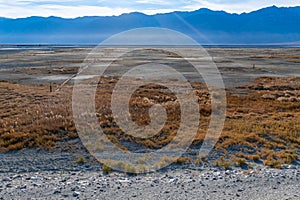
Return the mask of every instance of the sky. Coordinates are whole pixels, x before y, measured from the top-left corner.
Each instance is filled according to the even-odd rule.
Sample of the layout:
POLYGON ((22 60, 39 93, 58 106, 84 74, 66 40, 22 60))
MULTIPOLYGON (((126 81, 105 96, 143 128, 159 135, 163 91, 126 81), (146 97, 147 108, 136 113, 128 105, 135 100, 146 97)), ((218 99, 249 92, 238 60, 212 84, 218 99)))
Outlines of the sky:
POLYGON ((41 16, 45 17, 52 16, 56 16, 66 18, 73 18, 85 16, 106 16, 119 15, 124 13, 137 12, 141 12, 147 14, 165 13, 175 11, 191 11, 203 8, 208 8, 212 10, 223 10, 232 13, 238 13, 249 12, 273 5, 280 7, 287 7, 300 6, 300 0, 114 0, 91 0, 87 1, 79 0, 64 0, 66 1, 56 0, 0 0, 0 16, 10 18, 22 18, 32 16, 41 16))

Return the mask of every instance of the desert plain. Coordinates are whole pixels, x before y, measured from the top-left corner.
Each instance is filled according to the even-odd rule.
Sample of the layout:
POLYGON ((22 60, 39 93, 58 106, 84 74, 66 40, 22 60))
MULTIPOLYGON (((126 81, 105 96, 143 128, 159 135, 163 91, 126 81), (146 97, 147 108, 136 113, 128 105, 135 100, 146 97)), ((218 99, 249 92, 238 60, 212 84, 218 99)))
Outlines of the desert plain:
MULTIPOLYGON (((299 163, 300 143, 300 48, 260 47, 206 48, 209 58, 216 66, 224 82, 226 97, 226 113, 224 125, 217 143, 208 155, 201 155, 200 149, 208 129, 212 111, 211 95, 205 82, 191 67, 187 67, 176 55, 166 54, 160 49, 147 48, 127 54, 113 63, 111 69, 102 77, 92 74, 80 74, 82 68, 89 62, 88 58, 93 52, 93 47, 81 47, 55 48, 48 46, 16 51, 1 51, 0 60, 0 199, 62 199, 66 198, 83 199, 260 199, 300 199, 299 187, 300 173, 299 163), (172 164, 154 172, 135 174, 139 170, 125 160, 115 163, 119 170, 114 170, 98 161, 83 143, 82 138, 78 136, 73 113, 74 107, 72 99, 74 84, 80 79, 88 91, 90 85, 96 86, 95 99, 95 115, 107 139, 124 152, 147 152, 155 151, 169 144, 176 136, 180 122, 180 107, 175 94, 158 84, 154 84, 142 87, 132 94, 130 103, 132 119, 140 126, 145 126, 150 123, 149 109, 155 104, 160 104, 167 110, 168 121, 158 133, 149 138, 138 138, 127 134, 115 123, 111 109, 112 92, 120 79, 120 73, 132 65, 144 64, 151 62, 158 62, 171 65, 187 78, 197 98, 200 118, 198 131, 190 145, 182 156, 173 160, 172 156, 162 157, 158 165, 172 160, 172 164)), ((104 56, 116 51, 121 52, 129 49, 119 48, 105 48, 101 51, 108 51, 98 61, 116 58, 104 56)), ((181 82, 172 78, 172 74, 160 73, 161 77, 180 88, 181 82)), ((94 150, 99 154, 106 150, 105 141, 100 138, 94 150)), ((200 59, 192 48, 184 48, 180 51, 189 52, 194 60, 200 59)), ((136 160, 140 167, 151 157, 136 160)), ((142 76, 132 80, 144 80, 142 76)))

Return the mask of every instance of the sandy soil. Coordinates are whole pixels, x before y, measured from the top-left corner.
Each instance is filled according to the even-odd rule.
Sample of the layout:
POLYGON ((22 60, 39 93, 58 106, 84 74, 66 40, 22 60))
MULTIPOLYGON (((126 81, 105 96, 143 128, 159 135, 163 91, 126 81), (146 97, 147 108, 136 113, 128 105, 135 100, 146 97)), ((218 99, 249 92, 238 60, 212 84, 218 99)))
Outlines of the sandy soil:
MULTIPOLYGON (((269 76, 300 76, 299 61, 300 63, 300 49, 295 48, 287 49, 284 48, 276 49, 252 48, 244 49, 237 48, 227 49, 212 48, 210 49, 206 49, 208 53, 212 58, 221 72, 226 86, 229 88, 251 82, 254 77, 269 76)), ((77 72, 79 67, 83 64, 85 58, 88 56, 92 49, 90 48, 77 48, 73 49, 69 49, 50 51, 27 51, 14 54, 4 55, 0 55, 0 80, 7 80, 13 82, 28 84, 40 84, 52 82, 57 83, 61 83, 77 72)), ((193 81, 199 80, 198 76, 194 77, 189 68, 181 68, 180 71, 186 74, 193 81)), ((183 49, 182 52, 189 52, 189 49, 183 49)), ((151 58, 151 54, 147 57, 151 58)))

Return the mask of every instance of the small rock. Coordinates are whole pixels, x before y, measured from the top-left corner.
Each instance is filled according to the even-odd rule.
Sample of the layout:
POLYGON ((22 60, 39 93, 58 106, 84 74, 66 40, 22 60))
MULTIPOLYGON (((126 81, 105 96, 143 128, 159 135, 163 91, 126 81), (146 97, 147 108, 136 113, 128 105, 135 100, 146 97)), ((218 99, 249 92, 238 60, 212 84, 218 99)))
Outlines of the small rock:
POLYGON ((213 174, 214 176, 218 176, 222 173, 220 172, 214 172, 213 174))
POLYGON ((11 178, 7 177, 6 177, 1 180, 4 182, 8 182, 12 180, 11 178))
POLYGON ((24 190, 28 187, 25 185, 20 187, 21 190, 24 190))
POLYGON ((225 173, 226 175, 230 175, 230 170, 226 170, 225 173))
POLYGON ((56 190, 52 193, 55 195, 56 194, 60 194, 62 192, 58 190, 56 190))
POLYGON ((154 182, 152 183, 158 184, 159 182, 159 180, 157 179, 152 181, 154 182))
POLYGON ((296 169, 298 168, 294 165, 289 165, 288 164, 287 169, 296 169))
POLYGON ((42 180, 42 178, 40 177, 31 177, 30 180, 35 181, 42 180))
POLYGON ((236 182, 244 182, 240 179, 237 179, 236 182))
POLYGON ((77 197, 81 194, 79 192, 75 191, 73 193, 73 197, 77 197))
POLYGON ((20 175, 15 175, 11 178, 14 179, 22 178, 22 176, 20 175))
POLYGON ((245 190, 241 188, 237 190, 239 191, 237 192, 243 192, 245 190))

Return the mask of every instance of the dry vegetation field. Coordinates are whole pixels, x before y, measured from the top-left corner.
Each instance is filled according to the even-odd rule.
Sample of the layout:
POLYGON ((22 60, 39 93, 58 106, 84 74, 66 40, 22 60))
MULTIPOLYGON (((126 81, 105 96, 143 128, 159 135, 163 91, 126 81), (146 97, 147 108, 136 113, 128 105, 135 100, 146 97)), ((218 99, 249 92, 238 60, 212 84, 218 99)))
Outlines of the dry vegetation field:
MULTIPOLYGON (((280 168, 282 164, 295 162, 298 158, 300 147, 300 77, 263 77, 255 79, 255 84, 240 86, 238 91, 234 90, 227 90, 227 113, 223 131, 215 149, 219 156, 215 164, 226 168, 232 165, 244 166, 251 162, 262 162, 268 166, 280 168)), ((66 85, 58 92, 49 93, 49 85, 30 86, 6 82, 0 82, 0 149, 3 153, 24 148, 43 148, 49 150, 55 149, 56 141, 67 141, 77 136, 72 114, 72 85, 66 85)), ((145 139, 138 139, 124 133, 114 122, 110 108, 111 92, 118 80, 114 78, 103 78, 98 84, 96 98, 96 111, 100 125, 110 140, 124 150, 130 150, 134 147, 149 149, 157 149, 169 143, 176 134, 180 121, 180 106, 176 100, 176 95, 159 85, 151 85, 140 89, 135 92, 130 102, 132 119, 139 125, 147 125, 151 121, 147 112, 152 105, 159 103, 167 110, 168 120, 163 129, 153 137, 145 139)), ((210 96, 205 86, 200 83, 191 83, 198 99, 201 117, 198 133, 193 142, 191 148, 196 148, 201 145, 207 130, 211 115, 210 96)), ((177 163, 198 163, 202 160, 193 160, 188 155, 177 160, 177 163)), ((53 85, 54 89, 58 85, 53 85)))

